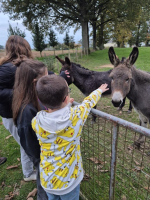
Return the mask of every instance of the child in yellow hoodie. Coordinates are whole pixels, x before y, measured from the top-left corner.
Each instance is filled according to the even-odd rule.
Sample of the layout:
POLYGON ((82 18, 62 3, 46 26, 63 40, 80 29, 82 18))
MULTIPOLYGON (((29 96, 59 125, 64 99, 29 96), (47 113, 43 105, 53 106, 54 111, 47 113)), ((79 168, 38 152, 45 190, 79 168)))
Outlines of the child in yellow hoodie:
POLYGON ((40 177, 42 186, 46 192, 49 200, 55 199, 56 200, 79 200, 80 183, 83 178, 83 168, 81 155, 80 148, 80 139, 82 128, 89 114, 91 109, 95 106, 100 98, 102 93, 108 90, 107 84, 101 85, 98 89, 94 91, 87 97, 84 100, 80 105, 71 107, 74 99, 70 98, 68 86, 66 82, 62 77, 55 75, 45 76, 39 79, 36 86, 37 95, 42 104, 47 108, 47 110, 43 110, 37 113, 36 117, 33 118, 32 123, 32 127, 36 133, 41 147, 40 177))

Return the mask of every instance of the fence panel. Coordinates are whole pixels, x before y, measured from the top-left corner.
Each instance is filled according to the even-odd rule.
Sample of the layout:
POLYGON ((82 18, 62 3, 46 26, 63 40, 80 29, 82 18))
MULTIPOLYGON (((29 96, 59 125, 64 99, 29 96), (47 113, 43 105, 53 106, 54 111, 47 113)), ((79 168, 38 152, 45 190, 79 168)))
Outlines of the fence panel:
MULTIPOLYGON (((105 200, 109 199, 114 200, 150 200, 150 138, 150 130, 139 126, 108 114, 102 112, 94 109, 92 111, 85 124, 83 130, 81 140, 81 151, 82 155, 84 172, 85 172, 84 178, 81 184, 81 196, 83 199, 94 200, 105 200), (132 145, 138 140, 140 134, 147 136, 148 137, 144 137, 144 142, 139 146, 132 145), (97 118, 96 123, 92 123, 92 113, 96 114, 97 118)), ((77 104, 76 102, 73 104, 77 104)))

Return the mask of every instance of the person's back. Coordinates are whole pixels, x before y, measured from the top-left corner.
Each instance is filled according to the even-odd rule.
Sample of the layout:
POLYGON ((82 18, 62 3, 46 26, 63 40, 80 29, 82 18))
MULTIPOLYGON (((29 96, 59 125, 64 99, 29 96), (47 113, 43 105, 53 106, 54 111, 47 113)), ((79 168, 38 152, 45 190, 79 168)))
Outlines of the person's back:
POLYGON ((94 107, 97 102, 100 98, 102 92, 107 90, 105 85, 93 92, 89 97, 85 98, 81 105, 76 106, 72 108, 71 105, 74 99, 70 99, 68 87, 66 83, 62 78, 55 75, 53 75, 50 77, 46 76, 39 79, 37 83, 37 94, 42 104, 48 108, 48 111, 40 111, 32 121, 32 126, 38 137, 41 148, 40 175, 41 183, 43 187, 47 193, 49 200, 55 197, 51 197, 57 195, 62 199, 67 196, 68 199, 71 200, 71 198, 72 192, 78 196, 74 199, 79 199, 79 191, 80 183, 83 178, 83 168, 81 155, 80 148, 80 137, 83 126, 92 107, 94 107))
MULTIPOLYGON (((18 135, 18 131, 16 127, 13 122, 12 115, 12 108, 13 88, 15 80, 15 76, 18 63, 23 57, 32 58, 32 54, 31 49, 29 44, 25 39, 21 37, 16 35, 11 35, 8 39, 6 43, 6 55, 0 59, 0 115, 2 118, 3 124, 5 127, 10 133, 14 138, 20 146, 21 157, 21 161, 24 178, 25 182, 26 181, 36 180, 36 175, 33 169, 33 164, 30 160, 28 156, 20 144, 20 139, 18 135)), ((1 162, 1 157, 0 159, 0 164, 1 162)))

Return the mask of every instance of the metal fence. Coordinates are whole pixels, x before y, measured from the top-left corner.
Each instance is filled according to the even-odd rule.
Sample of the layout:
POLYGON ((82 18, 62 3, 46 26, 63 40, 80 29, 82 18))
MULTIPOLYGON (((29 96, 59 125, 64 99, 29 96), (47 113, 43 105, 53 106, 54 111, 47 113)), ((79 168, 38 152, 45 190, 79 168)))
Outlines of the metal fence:
MULTIPOLYGON (((81 198, 89 200, 133 200, 143 200, 150 199, 150 138, 150 130, 116 117, 94 109, 90 112, 93 113, 97 116, 96 123, 92 123, 91 117, 89 116, 84 126, 81 139, 81 148, 83 163, 84 173, 85 171, 84 178, 81 184, 81 198), (139 134, 146 135, 144 143, 142 143, 140 149, 135 147, 134 142, 138 140, 139 134)), ((75 105, 79 103, 74 102, 75 105)))

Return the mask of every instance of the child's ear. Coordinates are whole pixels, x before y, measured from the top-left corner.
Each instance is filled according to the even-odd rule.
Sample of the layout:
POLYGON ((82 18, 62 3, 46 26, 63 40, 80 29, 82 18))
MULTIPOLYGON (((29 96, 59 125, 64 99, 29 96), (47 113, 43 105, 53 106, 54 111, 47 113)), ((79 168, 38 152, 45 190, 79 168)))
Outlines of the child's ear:
POLYGON ((69 96, 66 96, 65 101, 64 101, 66 105, 68 102, 68 100, 69 96))

